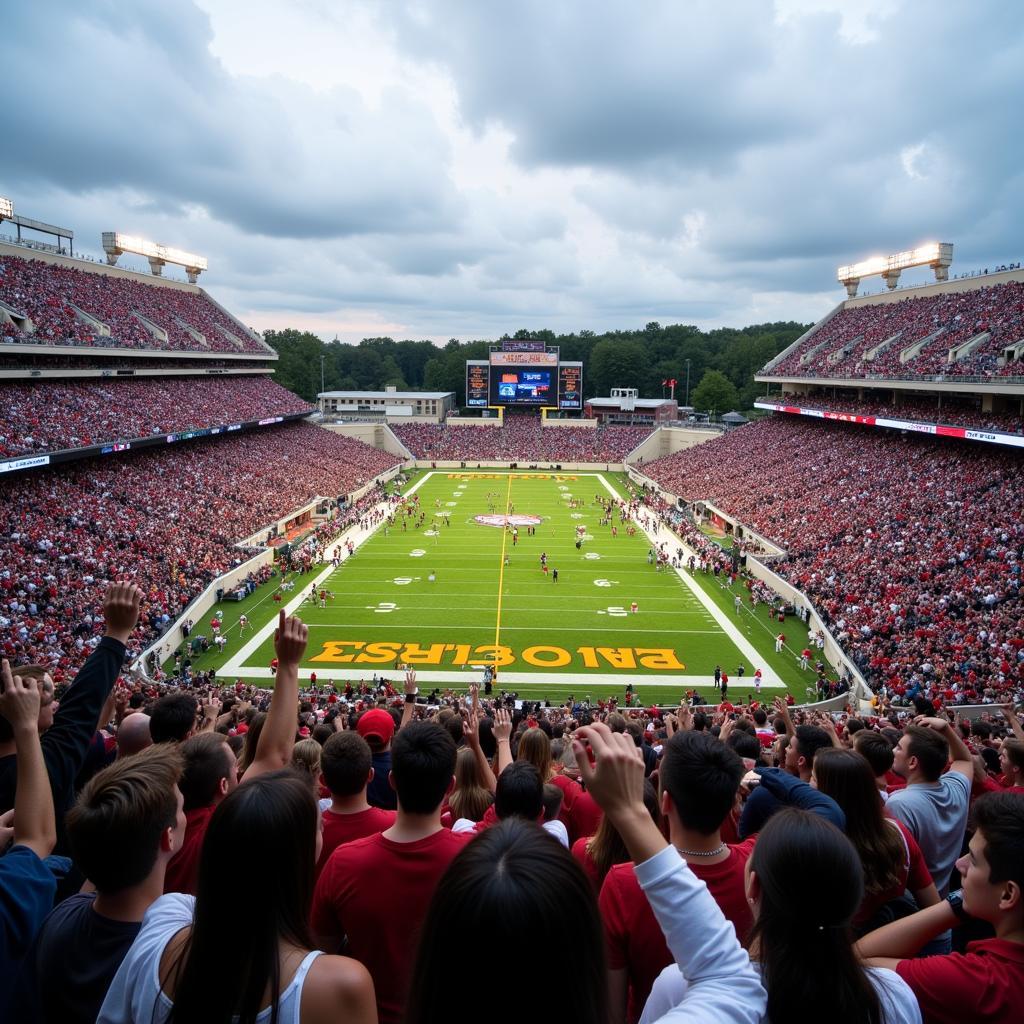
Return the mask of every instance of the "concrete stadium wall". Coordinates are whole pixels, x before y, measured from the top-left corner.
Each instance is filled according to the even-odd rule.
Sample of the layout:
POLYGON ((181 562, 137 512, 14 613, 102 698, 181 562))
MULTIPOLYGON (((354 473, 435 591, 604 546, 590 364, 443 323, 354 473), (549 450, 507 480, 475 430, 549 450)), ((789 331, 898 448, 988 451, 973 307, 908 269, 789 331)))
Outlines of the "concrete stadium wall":
POLYGON ((161 664, 171 656, 180 645, 183 639, 181 629, 184 622, 191 618, 197 625, 196 633, 202 632, 197 628, 204 620, 206 613, 210 611, 217 602, 217 591, 223 589, 226 593, 243 581, 248 574, 273 561, 273 550, 266 548, 237 567, 213 581, 199 596, 192 601, 158 641, 150 645, 132 663, 132 667, 143 670, 148 659, 155 651, 161 664))
POLYGON ((412 458, 411 453, 398 439, 385 423, 358 422, 342 424, 321 424, 321 428, 350 437, 373 447, 379 448, 404 459, 412 458))

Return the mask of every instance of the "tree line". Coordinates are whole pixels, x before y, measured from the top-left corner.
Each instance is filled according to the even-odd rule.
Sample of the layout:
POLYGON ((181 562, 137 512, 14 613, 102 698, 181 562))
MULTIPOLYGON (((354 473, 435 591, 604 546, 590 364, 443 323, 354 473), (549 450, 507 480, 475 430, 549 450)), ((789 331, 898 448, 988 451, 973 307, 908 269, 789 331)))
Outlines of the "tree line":
MULTIPOLYGON (((549 330, 521 330, 504 338, 537 338, 559 346, 562 361, 583 361, 584 397, 607 396, 612 387, 638 388, 641 398, 668 397, 663 380, 676 379, 676 401, 685 404, 688 360, 690 404, 701 411, 749 410, 764 386, 754 383, 754 374, 811 326, 789 321, 707 331, 688 325, 665 325, 650 321, 642 330, 595 333, 587 330, 560 336, 549 330)), ((493 340, 460 342, 454 338, 442 347, 428 341, 365 338, 357 345, 334 341, 326 343, 313 333, 288 329, 266 332, 265 339, 280 355, 274 377, 279 383, 313 403, 323 383, 325 390, 382 390, 391 385, 400 390, 453 391, 460 406, 465 402, 465 362, 470 359, 486 359, 493 340)))

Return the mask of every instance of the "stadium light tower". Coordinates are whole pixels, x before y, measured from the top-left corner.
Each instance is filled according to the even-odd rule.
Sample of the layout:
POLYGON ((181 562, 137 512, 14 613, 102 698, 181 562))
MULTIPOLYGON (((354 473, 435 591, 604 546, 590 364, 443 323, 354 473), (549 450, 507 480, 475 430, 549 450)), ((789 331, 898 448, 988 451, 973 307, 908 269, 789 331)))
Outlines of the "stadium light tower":
POLYGON ((0 196, 0 221, 13 217, 13 202, 8 198, 0 196))
POLYGON ((685 406, 689 408, 689 398, 690 376, 690 366, 691 362, 690 358, 685 360, 686 366, 686 389, 685 406))
POLYGON ((102 245, 107 257, 108 264, 116 265, 118 257, 127 251, 146 257, 149 261, 152 273, 156 276, 161 276, 164 265, 168 263, 184 266, 190 283, 195 284, 200 273, 209 268, 206 258, 144 239, 139 237, 121 234, 117 232, 102 232, 102 245))
POLYGON ((886 256, 875 256, 855 264, 838 267, 836 279, 846 287, 849 298, 855 298, 860 281, 864 277, 881 276, 890 290, 896 287, 902 270, 916 266, 928 266, 933 269, 936 281, 948 281, 948 269, 952 262, 953 243, 932 242, 914 249, 886 256))

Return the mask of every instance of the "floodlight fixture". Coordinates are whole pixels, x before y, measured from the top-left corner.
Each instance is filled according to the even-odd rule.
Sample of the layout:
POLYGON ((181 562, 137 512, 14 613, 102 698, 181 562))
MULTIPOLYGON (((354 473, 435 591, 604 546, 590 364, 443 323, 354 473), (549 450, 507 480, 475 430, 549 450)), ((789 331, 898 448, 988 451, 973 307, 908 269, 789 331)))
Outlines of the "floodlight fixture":
POLYGON ((170 263, 185 267, 190 282, 195 283, 199 273, 209 268, 206 258, 136 236, 112 232, 102 232, 102 245, 110 265, 115 265, 119 256, 126 252, 142 255, 148 259, 153 274, 159 276, 165 264, 170 263))
POLYGON ((929 242, 910 250, 886 256, 873 256, 856 264, 839 267, 837 271, 837 280, 846 286, 850 298, 855 297, 861 279, 872 276, 881 276, 890 290, 895 288, 902 270, 916 266, 930 266, 934 271, 937 282, 948 280, 948 269, 952 262, 953 243, 929 242))

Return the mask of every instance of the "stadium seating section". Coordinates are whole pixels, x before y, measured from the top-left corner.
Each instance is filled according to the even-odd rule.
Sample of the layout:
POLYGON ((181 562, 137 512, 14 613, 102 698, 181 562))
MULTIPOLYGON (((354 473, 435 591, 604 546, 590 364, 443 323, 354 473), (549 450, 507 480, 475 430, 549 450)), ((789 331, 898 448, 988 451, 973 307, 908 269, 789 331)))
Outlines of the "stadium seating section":
POLYGON ((574 462, 619 462, 652 432, 649 426, 567 427, 544 427, 537 416, 506 414, 503 427, 473 427, 421 424, 392 425, 392 430, 416 458, 434 460, 452 460, 574 462))
POLYGON ((7 344, 22 343, 184 351, 269 353, 265 344, 216 307, 203 293, 180 287, 144 283, 139 280, 6 255, 0 258, 0 299, 15 315, 29 317, 35 329, 32 333, 19 332, 12 324, 0 324, 0 341, 7 344), (95 327, 76 313, 76 308, 110 329, 109 337, 96 331, 95 327), (166 342, 155 337, 136 313, 167 333, 166 342))
POLYGON ((1018 453, 993 451, 842 424, 775 416, 645 466, 645 472, 670 492, 692 501, 706 499, 788 550, 790 557, 777 570, 808 595, 873 687, 887 683, 898 692, 914 679, 959 681, 970 695, 980 696, 987 687, 996 698, 1024 680, 1024 661, 1017 656, 1024 646, 1024 610, 1020 595, 1022 551, 1024 547, 1024 481, 1018 453))
POLYGON ((316 496, 347 494, 396 464, 395 456, 305 422, 140 453, 111 461, 86 460, 67 472, 37 472, 19 477, 0 513, 0 632, 5 656, 19 662, 43 660, 64 670, 80 665, 82 648, 91 636, 106 581, 130 577, 146 590, 147 599, 134 648, 138 650, 157 637, 207 584, 246 556, 235 544, 316 496))
POLYGON ((77 448, 107 442, 255 420, 266 417, 313 411, 307 403, 266 376, 219 378, 184 378, 88 379, 77 381, 47 381, 3 384, 4 413, 0 418, 0 457, 34 454, 46 451, 77 448))
POLYGON ((944 395, 941 409, 936 398, 900 398, 898 403, 874 399, 858 399, 855 394, 845 395, 841 393, 837 396, 817 394, 771 397, 766 401, 808 409, 849 413, 860 415, 892 418, 1013 433, 1020 433, 1024 428, 1024 418, 1018 413, 999 413, 983 411, 972 403, 960 404, 944 395))
POLYGON ((887 303, 873 303, 842 310, 800 344, 781 361, 762 372, 775 376, 850 378, 927 375, 998 377, 1024 375, 1024 363, 1016 358, 1001 366, 997 363, 1005 348, 1024 339, 1024 283, 1011 282, 964 291, 946 291, 936 295, 887 303), (988 337, 951 364, 948 353, 955 347, 986 333, 988 337), (919 352, 902 363, 901 354, 929 337, 919 352))

